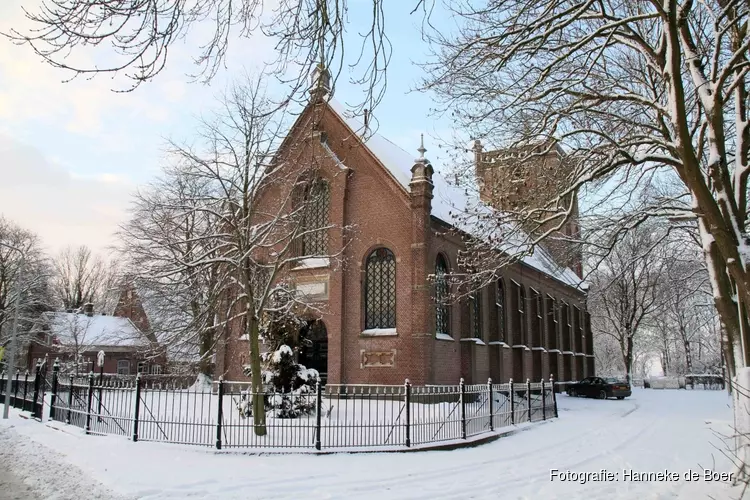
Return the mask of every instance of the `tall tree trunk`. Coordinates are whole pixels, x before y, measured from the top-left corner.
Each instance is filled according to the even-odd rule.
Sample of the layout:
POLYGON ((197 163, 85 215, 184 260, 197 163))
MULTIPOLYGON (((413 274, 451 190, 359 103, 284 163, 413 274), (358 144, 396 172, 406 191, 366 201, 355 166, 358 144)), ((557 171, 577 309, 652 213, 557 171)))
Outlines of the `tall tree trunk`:
POLYGON ((214 325, 207 325, 206 329, 200 334, 200 352, 199 373, 209 377, 213 376, 211 365, 211 351, 213 350, 214 340, 214 325))
POLYGON ((259 321, 256 315, 250 315, 248 310, 249 318, 247 322, 250 345, 251 382, 253 397, 253 409, 254 431, 257 436, 266 436, 264 397, 261 368, 261 363, 259 343, 259 321))

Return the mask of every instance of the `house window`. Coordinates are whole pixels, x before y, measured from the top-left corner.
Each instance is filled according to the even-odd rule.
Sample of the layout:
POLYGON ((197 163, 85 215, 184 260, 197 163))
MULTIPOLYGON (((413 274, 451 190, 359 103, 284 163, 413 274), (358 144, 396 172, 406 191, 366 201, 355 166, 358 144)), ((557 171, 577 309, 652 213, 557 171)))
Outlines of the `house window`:
POLYGON ((473 338, 482 339, 481 303, 481 290, 478 290, 471 294, 470 300, 471 320, 471 330, 473 338))
POLYGON ((435 268, 435 300, 436 304, 435 309, 435 315, 436 333, 450 334, 450 326, 448 301, 449 289, 446 276, 447 272, 447 267, 445 259, 442 255, 438 255, 435 268))
POLYGON ((162 367, 159 365, 158 365, 154 364, 156 365, 151 365, 150 370, 151 374, 155 375, 159 375, 162 374, 162 367))
POLYGON ((379 248, 370 253, 366 262, 365 289, 365 329, 396 328, 396 264, 394 255, 388 248, 379 248))
POLYGON ((128 360, 118 360, 117 365, 117 374, 120 375, 129 375, 130 373, 130 361, 128 360))
POLYGON ((296 196, 297 204, 301 204, 302 216, 302 233, 299 243, 299 256, 322 256, 328 254, 328 232, 326 228, 328 224, 330 200, 330 192, 329 185, 325 180, 317 179, 301 194, 296 196))
POLYGON ((147 373, 147 366, 145 362, 141 361, 137 363, 137 373, 139 374, 143 374, 147 373))
POLYGON ((499 279, 497 283, 496 305, 497 311, 497 325, 499 340, 505 342, 505 331, 506 327, 505 320, 506 322, 505 313, 505 288, 503 280, 499 279))

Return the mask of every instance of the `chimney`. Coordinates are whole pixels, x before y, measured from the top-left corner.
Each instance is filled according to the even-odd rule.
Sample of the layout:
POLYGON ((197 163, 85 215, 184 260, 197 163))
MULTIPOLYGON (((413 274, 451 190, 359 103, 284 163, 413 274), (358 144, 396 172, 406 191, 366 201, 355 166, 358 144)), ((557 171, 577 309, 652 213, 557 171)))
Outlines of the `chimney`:
POLYGON ((83 313, 87 316, 92 317, 93 315, 93 304, 89 302, 83 305, 83 313))

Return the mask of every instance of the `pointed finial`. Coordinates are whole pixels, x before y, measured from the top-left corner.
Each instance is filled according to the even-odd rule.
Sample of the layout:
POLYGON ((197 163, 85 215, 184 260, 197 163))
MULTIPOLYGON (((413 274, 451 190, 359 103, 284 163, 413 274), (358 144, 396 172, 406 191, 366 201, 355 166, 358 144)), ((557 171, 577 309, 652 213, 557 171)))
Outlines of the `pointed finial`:
POLYGON ((426 151, 425 146, 424 148, 423 134, 420 134, 420 146, 417 150, 420 154, 419 160, 423 160, 425 159, 424 154, 426 151))

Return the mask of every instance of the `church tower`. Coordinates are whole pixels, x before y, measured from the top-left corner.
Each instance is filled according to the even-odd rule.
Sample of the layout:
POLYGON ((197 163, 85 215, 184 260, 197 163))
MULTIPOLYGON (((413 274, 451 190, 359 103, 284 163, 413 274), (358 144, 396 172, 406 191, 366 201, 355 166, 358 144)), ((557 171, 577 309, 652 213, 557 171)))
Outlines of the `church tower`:
POLYGON ((572 166, 559 146, 544 143, 522 148, 483 151, 481 142, 477 139, 474 143, 475 169, 482 201, 502 211, 521 215, 524 221, 524 229, 533 235, 539 235, 560 224, 561 218, 553 216, 570 210, 570 214, 560 229, 555 231, 545 240, 544 244, 558 264, 569 267, 582 277, 582 258, 580 244, 580 230, 577 192, 554 203, 558 194, 569 188, 573 170, 572 166), (552 219, 547 222, 541 222, 546 219, 552 219))

